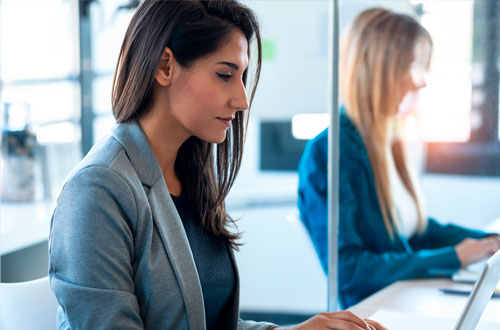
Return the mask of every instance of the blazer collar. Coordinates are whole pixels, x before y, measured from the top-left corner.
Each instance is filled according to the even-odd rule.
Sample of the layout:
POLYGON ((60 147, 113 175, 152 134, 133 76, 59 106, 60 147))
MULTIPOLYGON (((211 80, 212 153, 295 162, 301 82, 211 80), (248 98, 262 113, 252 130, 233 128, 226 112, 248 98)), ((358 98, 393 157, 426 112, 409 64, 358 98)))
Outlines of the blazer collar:
POLYGON ((142 183, 150 187, 159 180, 163 178, 163 175, 161 169, 148 140, 142 129, 136 120, 132 120, 128 122, 119 124, 114 127, 112 131, 112 134, 123 147, 142 183))
POLYGON ((123 147, 141 182, 145 185, 150 187, 148 197, 155 225, 174 271, 183 296, 190 329, 205 329, 205 313, 201 285, 192 252, 182 222, 168 190, 160 166, 144 133, 137 121, 133 120, 126 123, 118 124, 112 131, 113 135, 123 147))

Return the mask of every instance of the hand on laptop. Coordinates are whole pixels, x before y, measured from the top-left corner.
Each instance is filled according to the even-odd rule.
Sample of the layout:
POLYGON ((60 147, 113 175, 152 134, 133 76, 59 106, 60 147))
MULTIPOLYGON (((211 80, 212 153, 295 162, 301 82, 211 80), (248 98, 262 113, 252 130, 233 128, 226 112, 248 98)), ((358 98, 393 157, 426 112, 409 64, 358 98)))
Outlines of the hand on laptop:
POLYGON ((364 319, 368 324, 368 325, 372 327, 373 330, 389 330, 377 322, 369 319, 364 319))
POLYGON ((462 242, 455 246, 455 250, 463 268, 469 265, 479 261, 485 258, 489 257, 495 253, 500 249, 500 236, 496 235, 492 235, 482 239, 466 239, 462 241, 462 242))
POLYGON ((355 314, 349 311, 339 311, 341 312, 321 313, 291 328, 275 328, 272 330, 282 330, 286 329, 291 330, 304 330, 323 329, 346 330, 387 330, 385 327, 374 321, 367 319, 363 320, 355 314))

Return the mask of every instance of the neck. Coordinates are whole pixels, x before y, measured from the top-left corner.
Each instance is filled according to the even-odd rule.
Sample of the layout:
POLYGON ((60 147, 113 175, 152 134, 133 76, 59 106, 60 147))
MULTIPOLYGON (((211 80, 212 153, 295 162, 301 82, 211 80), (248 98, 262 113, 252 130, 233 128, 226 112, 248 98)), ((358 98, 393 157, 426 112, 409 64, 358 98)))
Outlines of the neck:
POLYGON ((141 117, 138 121, 148 140, 161 169, 170 193, 174 195, 179 195, 182 191, 179 179, 175 171, 175 163, 179 149, 189 136, 185 130, 181 129, 181 125, 177 124, 175 120, 166 118, 168 112, 163 109, 149 109, 145 115, 141 117))

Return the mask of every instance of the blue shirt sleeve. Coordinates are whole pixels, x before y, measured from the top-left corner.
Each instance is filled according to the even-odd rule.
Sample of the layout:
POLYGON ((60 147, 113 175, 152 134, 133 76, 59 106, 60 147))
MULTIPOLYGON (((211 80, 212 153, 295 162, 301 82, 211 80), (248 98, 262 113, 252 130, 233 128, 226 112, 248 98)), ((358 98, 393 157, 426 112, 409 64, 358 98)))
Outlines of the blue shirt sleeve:
POLYGON ((492 235, 483 231, 471 229, 452 224, 442 224, 433 218, 428 218, 428 222, 425 231, 421 234, 416 234, 411 238, 409 242, 413 249, 437 248, 456 245, 466 238, 480 239, 490 235, 492 235))

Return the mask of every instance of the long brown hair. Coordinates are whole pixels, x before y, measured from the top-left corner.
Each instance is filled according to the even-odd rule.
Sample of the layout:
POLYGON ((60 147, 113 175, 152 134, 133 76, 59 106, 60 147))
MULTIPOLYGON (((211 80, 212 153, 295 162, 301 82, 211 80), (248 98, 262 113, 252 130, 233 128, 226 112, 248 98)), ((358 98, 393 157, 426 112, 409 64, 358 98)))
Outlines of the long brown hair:
POLYGON ((340 51, 340 91, 347 113, 359 131, 365 144, 373 172, 380 207, 385 226, 390 236, 394 238, 394 233, 399 231, 399 221, 391 195, 388 172, 387 155, 391 152, 398 172, 406 188, 415 202, 419 220, 418 230, 422 233, 427 223, 417 191, 417 185, 409 170, 404 141, 399 140, 392 143, 390 150, 386 150, 390 122, 394 119, 400 101, 402 77, 407 73, 414 58, 414 50, 416 45, 422 38, 432 44, 430 35, 417 21, 408 15, 400 14, 381 8, 367 9, 356 17, 342 36, 340 51))
MULTIPOLYGON (((259 78, 261 65, 261 40, 258 22, 253 12, 236 1, 225 0, 167 1, 144 0, 138 7, 130 22, 121 48, 113 82, 112 99, 113 112, 117 122, 122 123, 138 118, 145 114, 152 97, 155 76, 164 47, 171 49, 177 61, 184 67, 189 67, 198 59, 214 52, 228 40, 233 29, 239 29, 245 36, 249 44, 255 38, 257 54, 253 83, 250 95, 250 106, 253 99, 259 78)), ((186 197, 205 230, 223 239, 237 249, 239 234, 230 231, 229 226, 234 225, 234 221, 226 212, 224 201, 235 179, 240 167, 248 118, 244 111, 238 111, 225 140, 216 146, 193 136, 186 140, 178 151, 175 168, 181 182, 186 197)), ((247 70, 242 77, 246 86, 247 70)), ((249 45, 249 60, 251 54, 249 45)))

